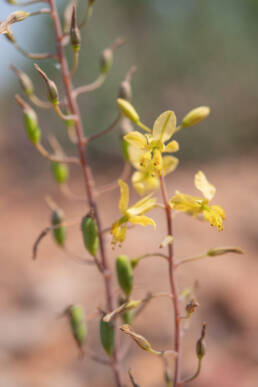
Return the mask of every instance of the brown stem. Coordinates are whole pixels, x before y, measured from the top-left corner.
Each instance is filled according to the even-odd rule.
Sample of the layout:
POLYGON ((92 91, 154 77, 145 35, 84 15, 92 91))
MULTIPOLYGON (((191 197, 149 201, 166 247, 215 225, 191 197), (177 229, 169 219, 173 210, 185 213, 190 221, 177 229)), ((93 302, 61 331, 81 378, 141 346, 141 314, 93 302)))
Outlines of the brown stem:
MULTIPOLYGON (((174 348, 178 355, 175 360, 174 379, 174 387, 180 387, 180 368, 181 348, 180 337, 181 333, 180 324, 181 319, 180 318, 180 307, 178 293, 175 278, 174 261, 174 257, 173 244, 168 244, 168 254, 169 260, 168 258, 169 268, 169 278, 171 290, 173 296, 174 318, 175 329, 174 340, 174 348)), ((167 220, 167 227, 168 235, 173 235, 173 230, 171 210, 168 200, 164 178, 161 174, 160 179, 160 183, 162 196, 165 207, 165 211, 167 220)))
MULTIPOLYGON (((107 307, 108 312, 111 312, 115 307, 115 301, 113 297, 112 290, 111 270, 110 269, 106 254, 101 224, 95 199, 95 194, 94 183, 88 161, 84 146, 85 140, 83 133, 83 128, 80 114, 76 100, 73 94, 73 87, 62 43, 63 34, 62 31, 59 17, 57 11, 55 0, 48 0, 50 5, 51 15, 54 25, 57 41, 57 47, 58 59, 61 67, 61 71, 69 110, 72 114, 77 116, 77 120, 75 122, 75 127, 77 139, 77 145, 80 162, 84 179, 84 182, 88 203, 94 212, 99 231, 100 249, 101 261, 103 269, 103 277, 104 279, 107 307)), ((113 359, 112 363, 116 384, 117 387, 122 387, 121 374, 118 358, 117 348, 114 349, 113 355, 113 359)))

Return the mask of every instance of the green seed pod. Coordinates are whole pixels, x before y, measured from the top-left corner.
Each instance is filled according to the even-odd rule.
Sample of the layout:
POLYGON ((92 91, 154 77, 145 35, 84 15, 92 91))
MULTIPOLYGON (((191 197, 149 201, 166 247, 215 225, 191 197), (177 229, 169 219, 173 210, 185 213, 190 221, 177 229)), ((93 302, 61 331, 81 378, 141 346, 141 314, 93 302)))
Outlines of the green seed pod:
POLYGON ((109 48, 106 48, 102 53, 100 57, 100 69, 101 73, 107 73, 110 69, 113 63, 113 50, 109 48))
POLYGON ((83 308, 79 305, 75 305, 70 307, 68 312, 69 314, 70 325, 72 330, 73 335, 79 347, 82 348, 83 344, 85 341, 87 337, 87 325, 85 319, 84 312, 83 308))
POLYGON ((57 162, 52 162, 52 171, 54 178, 58 184, 62 184, 66 182, 68 180, 69 174, 69 170, 67 165, 63 163, 57 162))
POLYGON ((36 144, 40 142, 41 136, 41 130, 38 124, 37 116, 34 110, 30 108, 26 108, 25 110, 24 108, 24 123, 27 135, 29 140, 34 144, 36 144))
POLYGON ((201 338, 197 341, 196 346, 196 354, 199 360, 201 360, 204 356, 206 352, 206 347, 204 342, 201 338))
POLYGON ((95 220, 92 216, 88 215, 87 215, 82 219, 81 228, 83 236, 84 244, 86 248, 90 253, 91 255, 95 256, 98 250, 99 246, 99 241, 98 228, 97 224, 95 220))
MULTIPOLYGON (((122 321, 125 323, 123 324, 127 324, 132 325, 134 316, 134 310, 131 309, 126 311, 121 315, 122 321)), ((126 301, 123 297, 120 297, 119 301, 119 305, 123 305, 126 301)))
POLYGON ((121 98, 128 101, 131 101, 132 97, 132 91, 131 84, 127 81, 122 81, 120 85, 118 94, 118 98, 121 98))
POLYGON ((16 74, 19 79, 21 87, 24 92, 27 96, 30 96, 34 94, 34 86, 31 80, 28 75, 17 68, 13 65, 10 65, 11 68, 16 74))
POLYGON ((126 100, 121 98, 118 98, 117 100, 117 104, 119 109, 124 116, 128 118, 133 122, 137 124, 140 120, 140 118, 134 107, 126 100))
POLYGON ((113 352, 114 348, 115 339, 115 335, 113 322, 106 322, 101 319, 100 322, 100 336, 102 345, 108 355, 111 356, 113 352))
POLYGON ((51 216, 51 223, 54 228, 53 227, 52 233, 54 238, 56 242, 59 246, 63 246, 65 242, 66 238, 66 227, 62 225, 64 220, 64 214, 62 210, 60 209, 54 209, 51 216))
POLYGON ((130 260, 127 255, 119 255, 121 256, 117 257, 116 264, 116 269, 118 281, 121 288, 127 296, 129 296, 132 290, 133 286, 133 271, 130 260))

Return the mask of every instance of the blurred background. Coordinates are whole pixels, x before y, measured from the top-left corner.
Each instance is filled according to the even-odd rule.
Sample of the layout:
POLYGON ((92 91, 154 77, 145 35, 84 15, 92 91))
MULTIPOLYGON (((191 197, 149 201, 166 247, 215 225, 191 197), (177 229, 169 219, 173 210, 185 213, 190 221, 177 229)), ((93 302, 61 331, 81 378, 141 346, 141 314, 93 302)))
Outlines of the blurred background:
MULTIPOLYGON (((76 85, 92 82, 99 75, 99 54, 120 35, 126 39, 126 44, 116 51, 113 68, 103 87, 89 95, 79 97, 86 133, 93 133, 107 127, 115 117, 118 86, 130 67, 135 64, 138 69, 133 78, 134 104, 146 124, 150 125, 163 110, 174 109, 179 121, 191 109, 200 105, 211 106, 211 116, 198 126, 180 132, 176 138, 180 143, 180 164, 176 172, 168 177, 169 195, 176 190, 196 195, 193 183, 194 173, 201 168, 218 190, 213 204, 220 204, 226 211, 225 231, 220 233, 203 223, 179 214, 175 220, 175 251, 178 259, 197 255, 212 247, 237 246, 244 248, 245 256, 229 256, 188 264, 178 270, 178 284, 181 290, 198 282, 195 296, 200 304, 184 337, 183 376, 192 375, 196 368, 195 343, 200 334, 202 320, 208 323, 207 350, 201 375, 192 385, 202 387, 252 387, 258 384, 258 310, 257 306, 258 282, 257 250, 258 246, 257 155, 258 141, 258 49, 258 0, 229 0, 225 2, 206 0, 96 0, 93 17, 84 33, 79 68, 74 81, 76 85)), ((8 68, 12 62, 32 77, 39 95, 45 98, 44 89, 33 68, 33 61, 24 59, 2 35, 0 42, 0 188, 1 231, 0 236, 1 269, 0 274, 1 297, 0 340, 0 387, 33 387, 112 386, 112 375, 108 369, 86 358, 78 361, 78 353, 65 318, 58 317, 69 304, 81 303, 89 315, 104 304, 101 279, 95 268, 76 264, 57 248, 49 236, 41 243, 37 262, 31 260, 32 245, 41 230, 48 225, 50 214, 44 196, 49 193, 64 210, 68 219, 79 219, 86 212, 84 203, 69 201, 60 194, 51 176, 49 163, 38 155, 24 135, 21 113, 14 101, 13 95, 20 91, 18 80, 8 68)), ((172 341, 173 324, 171 303, 165 299, 156 299, 146 309, 145 314, 135 322, 135 329, 146 336, 157 350, 167 348, 172 341)), ((90 158, 98 185, 115 180, 123 168, 119 128, 109 136, 91 145, 90 158)), ((42 52, 56 49, 51 22, 47 15, 26 20, 11 29, 22 47, 32 52, 42 52)), ((162 366, 158 359, 133 345, 123 365, 125 372, 131 367, 136 380, 142 387, 164 386, 162 366)), ((119 253, 126 253, 131 257, 156 250, 165 232, 164 213, 157 211, 152 215, 159 225, 157 233, 150 229, 135 228, 119 253)), ((168 291, 167 268, 163 261, 149 259, 137 268, 135 297, 141 297, 148 291, 168 291)), ((64 126, 53 112, 39 112, 40 124, 44 133, 54 132, 69 155, 75 151, 69 143, 64 126)), ((103 222, 106 227, 118 217, 117 190, 100 200, 103 222)), ((78 224, 68 230, 68 249, 79 255, 85 255, 78 224)), ((98 338, 98 320, 89 321, 89 346, 97 353, 104 357, 98 338)), ((72 168, 70 184, 76 193, 84 194, 80 171, 72 168)), ((45 59, 40 64, 59 85, 60 78, 57 64, 45 59)), ((1 1, 0 20, 18 8, 1 1)), ((85 1, 80 1, 80 16, 85 11, 85 1)), ((110 259, 113 263, 117 252, 110 249, 110 259)), ((67 2, 59 1, 61 13, 67 2)), ((34 5, 29 10, 39 9, 41 5, 34 5)))

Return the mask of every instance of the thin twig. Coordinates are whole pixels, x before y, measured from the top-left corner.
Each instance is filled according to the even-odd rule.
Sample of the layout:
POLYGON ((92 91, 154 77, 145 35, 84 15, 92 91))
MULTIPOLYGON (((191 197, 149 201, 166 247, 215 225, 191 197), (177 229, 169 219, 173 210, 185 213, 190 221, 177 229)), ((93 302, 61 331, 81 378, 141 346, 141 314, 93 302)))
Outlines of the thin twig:
POLYGON ((79 159, 76 157, 70 157, 62 156, 52 155, 45 149, 41 143, 38 143, 34 144, 34 145, 36 149, 37 149, 40 154, 51 161, 55 162, 66 163, 79 164, 79 159))
MULTIPOLYGON (((115 181, 102 186, 103 187, 98 188, 97 193, 98 196, 111 191, 118 188, 119 187, 117 182, 118 180, 117 178, 115 181)), ((126 162, 125 161, 123 170, 119 178, 120 179, 124 181, 125 181, 129 178, 131 170, 131 167, 130 163, 126 162)))
POLYGON ((106 74, 105 73, 101 73, 96 80, 91 83, 90 84, 78 87, 77 88, 73 90, 73 95, 76 99, 80 94, 91 92, 94 91, 100 87, 104 82, 106 78, 106 74))
POLYGON ((121 115, 119 114, 109 127, 98 133, 88 137, 86 141, 84 142, 87 144, 97 139, 110 133, 117 125, 121 119, 121 115))

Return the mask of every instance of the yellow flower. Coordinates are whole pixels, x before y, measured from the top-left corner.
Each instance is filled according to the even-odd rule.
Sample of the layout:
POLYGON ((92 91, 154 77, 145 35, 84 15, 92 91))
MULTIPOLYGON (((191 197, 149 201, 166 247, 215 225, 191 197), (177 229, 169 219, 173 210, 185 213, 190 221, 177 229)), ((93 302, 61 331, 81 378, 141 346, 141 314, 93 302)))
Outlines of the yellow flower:
POLYGON ((127 223, 138 224, 144 226, 151 225, 156 228, 155 222, 150 218, 144 215, 148 211, 154 207, 156 203, 156 199, 151 197, 151 195, 148 195, 133 205, 129 207, 129 189, 127 184, 121 180, 119 180, 118 183, 120 187, 120 194, 119 209, 122 215, 122 217, 112 225, 111 234, 113 235, 112 244, 121 243, 125 240, 126 236, 127 227, 127 223))
POLYGON ((210 205, 209 203, 215 195, 216 189, 211 183, 209 183, 203 172, 199 171, 195 176, 195 187, 202 192, 205 199, 177 192, 176 191, 176 195, 171 198, 170 203, 171 208, 180 211, 185 212, 193 216, 198 216, 196 215, 202 214, 203 218, 220 231, 224 229, 223 225, 223 221, 225 218, 225 213, 221 206, 215 205, 210 205))
MULTIPOLYGON (((149 192, 159 188, 160 184, 159 174, 153 169, 153 162, 151 158, 149 153, 144 150, 135 147, 129 144, 128 151, 129 159, 130 161, 137 171, 134 172, 132 176, 132 183, 135 189, 139 195, 143 195, 149 192)), ((163 156, 161 161, 162 165, 162 172, 164 176, 175 170, 178 164, 178 159, 172 156, 163 156)))
POLYGON ((133 174, 132 180, 134 187, 139 194, 144 194, 159 187, 159 177, 161 174, 165 175, 175 170, 178 164, 178 159, 172 156, 162 156, 163 153, 172 153, 179 150, 179 145, 176 140, 171 141, 166 145, 165 143, 170 140, 170 139, 176 131, 176 117, 173 111, 166 111, 160 115, 154 123, 151 134, 143 134, 137 131, 133 131, 124 136, 124 138, 129 144, 128 152, 130 161, 138 171, 133 174))

